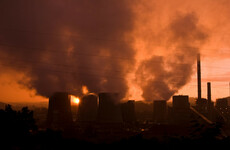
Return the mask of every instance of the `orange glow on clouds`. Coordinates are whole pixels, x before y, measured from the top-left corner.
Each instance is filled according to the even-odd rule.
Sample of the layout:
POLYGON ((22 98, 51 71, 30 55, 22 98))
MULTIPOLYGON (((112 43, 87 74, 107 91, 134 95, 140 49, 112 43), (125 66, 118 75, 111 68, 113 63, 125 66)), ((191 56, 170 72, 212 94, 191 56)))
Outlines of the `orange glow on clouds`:
POLYGON ((82 93, 85 95, 89 93, 89 91, 87 87, 88 86, 83 85, 82 88, 82 93))
POLYGON ((1 90, 0 102, 6 102, 4 103, 13 102, 29 102, 33 103, 40 102, 44 102, 48 101, 48 98, 36 95, 36 90, 32 89, 29 89, 18 83, 18 81, 22 81, 25 82, 29 80, 30 79, 23 74, 24 73, 19 73, 15 71, 8 69, 4 68, 4 70, 8 73, 1 73, 0 76, 0 92, 1 90))

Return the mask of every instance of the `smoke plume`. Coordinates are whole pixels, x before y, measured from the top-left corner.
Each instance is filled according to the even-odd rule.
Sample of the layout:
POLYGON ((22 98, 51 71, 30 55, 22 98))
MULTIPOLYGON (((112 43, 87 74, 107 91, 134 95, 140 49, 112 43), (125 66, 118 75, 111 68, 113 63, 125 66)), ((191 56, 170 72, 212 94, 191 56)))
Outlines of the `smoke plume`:
POLYGON ((22 0, 18 1, 8 0, 0 0, 0 16, 1 20, 0 29, 0 69, 10 68, 24 74, 28 79, 18 81, 19 84, 30 89, 36 90, 37 94, 46 97, 57 91, 66 91, 75 94, 80 94, 82 86, 87 86, 89 92, 119 92, 123 98, 133 98, 140 97, 146 100, 159 99, 168 99, 190 81, 197 55, 199 52, 213 55, 217 54, 216 50, 209 50, 222 44, 228 48, 229 38, 222 40, 221 36, 230 30, 229 21, 225 19, 229 16, 229 1, 225 0, 216 1, 202 0, 187 1, 181 0, 168 1, 150 0, 124 0, 120 1, 116 0, 35 0, 22 0))
POLYGON ((122 97, 126 94, 127 88, 125 77, 127 71, 131 69, 134 62, 134 53, 131 42, 127 35, 133 28, 133 13, 130 7, 131 2, 128 0, 123 1, 111 0, 99 0, 95 1, 87 0, 35 0, 31 1, 25 0, 18 1, 4 0, 0 2, 0 16, 1 20, 0 29, 0 45, 1 63, 17 70, 17 71, 24 72, 29 79, 29 82, 19 81, 22 84, 31 89, 35 89, 38 95, 49 97, 53 92, 60 91, 65 91, 77 94, 81 93, 81 86, 86 85, 90 92, 120 92, 122 97), (124 60, 127 56, 129 59, 124 60))
POLYGON ((178 14, 175 19, 171 20, 167 28, 164 30, 166 34, 161 36, 168 36, 163 39, 167 39, 165 47, 168 47, 164 50, 166 51, 164 55, 159 55, 155 54, 151 57, 140 62, 140 63, 136 72, 136 80, 142 89, 144 99, 148 100, 157 99, 165 99, 167 100, 190 80, 190 78, 193 72, 192 66, 196 61, 196 57, 199 52, 201 46, 206 40, 208 36, 203 28, 199 24, 198 19, 195 13, 188 13, 184 14, 178 14))

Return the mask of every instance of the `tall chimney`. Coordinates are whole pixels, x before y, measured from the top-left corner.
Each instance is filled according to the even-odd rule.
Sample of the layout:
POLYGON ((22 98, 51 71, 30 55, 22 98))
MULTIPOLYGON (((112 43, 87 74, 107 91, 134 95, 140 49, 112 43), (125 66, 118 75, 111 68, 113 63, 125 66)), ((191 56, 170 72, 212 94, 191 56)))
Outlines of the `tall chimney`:
POLYGON ((211 96, 211 84, 209 81, 207 84, 207 101, 208 99, 207 103, 207 107, 208 115, 209 119, 213 120, 214 118, 213 113, 212 109, 213 111, 212 107, 211 96))
POLYGON ((200 58, 200 54, 198 54, 197 57, 197 80, 198 84, 197 82, 198 86, 198 101, 202 100, 201 99, 201 67, 200 58))
POLYGON ((207 84, 207 95, 208 105, 211 105, 211 83, 209 81, 207 84))

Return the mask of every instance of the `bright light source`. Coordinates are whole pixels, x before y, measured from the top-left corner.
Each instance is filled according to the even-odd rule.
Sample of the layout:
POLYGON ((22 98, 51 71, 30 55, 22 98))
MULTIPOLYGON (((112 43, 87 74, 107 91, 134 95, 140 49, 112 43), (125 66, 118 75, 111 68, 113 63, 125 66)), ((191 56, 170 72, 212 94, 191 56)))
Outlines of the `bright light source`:
POLYGON ((78 97, 74 97, 76 96, 71 95, 71 102, 72 100, 73 104, 77 104, 77 106, 80 102, 80 98, 78 97))

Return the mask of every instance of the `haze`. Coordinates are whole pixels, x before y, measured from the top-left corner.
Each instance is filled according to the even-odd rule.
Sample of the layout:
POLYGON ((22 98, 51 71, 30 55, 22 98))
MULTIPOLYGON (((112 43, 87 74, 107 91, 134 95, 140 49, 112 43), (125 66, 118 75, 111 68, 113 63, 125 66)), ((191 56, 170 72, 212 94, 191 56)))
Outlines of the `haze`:
POLYGON ((196 59, 197 53, 201 53, 203 97, 206 97, 206 82, 212 82, 212 96, 213 100, 220 97, 225 97, 229 95, 230 57, 230 33, 230 23, 229 19, 230 9, 230 0, 176 0, 172 1, 166 0, 159 1, 155 0, 127 0, 121 1, 113 0, 109 1, 103 0, 94 1, 86 0, 47 0, 35 0, 31 1, 25 0, 18 1, 2 0, 0 4, 0 16, 1 20, 0 29, 0 101, 11 102, 26 102, 44 101, 55 91, 66 91, 76 95, 80 95, 82 86, 86 86, 90 92, 119 92, 123 99, 139 99, 143 100, 160 99, 170 99, 173 94, 186 94, 192 97, 197 97, 196 80, 196 59))

